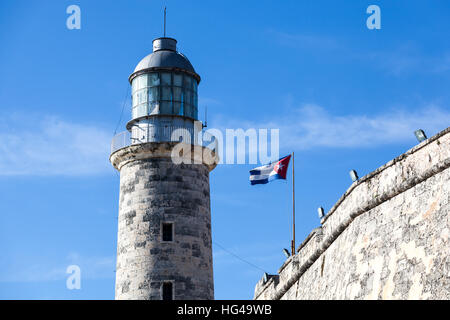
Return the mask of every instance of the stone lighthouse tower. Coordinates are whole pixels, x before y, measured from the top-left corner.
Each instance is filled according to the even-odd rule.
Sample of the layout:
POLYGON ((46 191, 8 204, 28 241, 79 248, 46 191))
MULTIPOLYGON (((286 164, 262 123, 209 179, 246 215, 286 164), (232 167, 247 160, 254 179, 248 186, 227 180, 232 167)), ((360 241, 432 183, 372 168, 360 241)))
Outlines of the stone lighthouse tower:
POLYGON ((126 131, 115 136, 112 143, 110 161, 120 173, 120 186, 115 299, 214 299, 212 252, 209 174, 217 162, 214 149, 204 146, 204 141, 213 141, 213 137, 206 138, 202 132, 202 125, 198 120, 197 87, 201 79, 187 58, 176 50, 176 39, 164 37, 153 40, 153 52, 140 61, 129 79, 132 89, 132 116, 126 127, 126 131), (181 145, 190 148, 175 149, 181 145))

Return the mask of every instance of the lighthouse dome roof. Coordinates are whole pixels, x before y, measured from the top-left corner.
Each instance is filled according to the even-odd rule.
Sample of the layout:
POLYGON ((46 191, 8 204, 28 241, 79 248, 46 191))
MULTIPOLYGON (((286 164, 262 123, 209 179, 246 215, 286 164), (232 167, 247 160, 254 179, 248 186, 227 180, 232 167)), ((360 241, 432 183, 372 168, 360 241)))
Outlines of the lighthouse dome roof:
POLYGON ((194 75, 199 82, 200 78, 196 73, 194 68, 186 56, 181 53, 176 51, 176 40, 172 38, 168 38, 164 37, 153 40, 153 52, 145 57, 139 62, 130 78, 137 73, 146 70, 150 71, 158 69, 172 69, 185 71, 194 75))

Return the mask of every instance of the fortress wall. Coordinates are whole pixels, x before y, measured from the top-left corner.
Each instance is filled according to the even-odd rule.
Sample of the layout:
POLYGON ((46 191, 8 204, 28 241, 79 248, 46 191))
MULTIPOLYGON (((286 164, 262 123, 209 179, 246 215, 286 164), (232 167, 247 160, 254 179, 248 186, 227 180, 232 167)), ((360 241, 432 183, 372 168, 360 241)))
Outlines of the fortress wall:
POLYGON ((427 140, 354 183, 322 220, 322 227, 315 229, 299 247, 295 256, 289 258, 279 270, 279 275, 272 277, 266 284, 261 280, 255 288, 255 299, 450 299, 450 244, 449 240, 450 226, 450 127, 435 136, 427 140))

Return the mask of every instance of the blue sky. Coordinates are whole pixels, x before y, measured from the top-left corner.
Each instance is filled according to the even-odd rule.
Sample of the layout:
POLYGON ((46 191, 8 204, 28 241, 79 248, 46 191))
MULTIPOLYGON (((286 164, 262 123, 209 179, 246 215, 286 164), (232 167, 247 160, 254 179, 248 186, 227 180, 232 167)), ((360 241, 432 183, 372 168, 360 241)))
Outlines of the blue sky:
MULTIPOLYGON (((297 230, 297 245, 318 225, 317 208, 322 205, 327 212, 351 184, 348 171, 355 168, 362 177, 417 144, 413 131, 421 127, 430 137, 450 125, 450 78, 449 1, 419 1, 153 1, 9 1, 0 2, 0 210, 0 299, 114 299, 119 179, 109 162, 109 144, 119 120, 124 100, 127 106, 118 131, 122 131, 130 115, 130 99, 126 98, 129 75, 140 60, 151 52, 151 40, 162 35, 163 6, 168 5, 167 35, 178 39, 178 49, 186 55, 202 78, 199 88, 200 119, 208 105, 208 127, 213 128, 280 128, 280 155, 295 151, 297 230), (65 269, 72 264, 80 265, 82 275, 81 290, 67 290, 65 269), (366 8, 373 3, 381 7, 381 30, 368 30, 366 8), (68 30, 66 9, 71 3, 81 7, 81 30, 68 30)), ((266 185, 250 186, 247 172, 256 165, 220 165, 210 174, 215 288, 215 299, 251 299, 256 283, 265 271, 274 274, 284 261, 283 248, 289 248, 291 233, 291 181, 276 181, 266 185), (260 268, 245 263, 226 252, 223 247, 260 268)))

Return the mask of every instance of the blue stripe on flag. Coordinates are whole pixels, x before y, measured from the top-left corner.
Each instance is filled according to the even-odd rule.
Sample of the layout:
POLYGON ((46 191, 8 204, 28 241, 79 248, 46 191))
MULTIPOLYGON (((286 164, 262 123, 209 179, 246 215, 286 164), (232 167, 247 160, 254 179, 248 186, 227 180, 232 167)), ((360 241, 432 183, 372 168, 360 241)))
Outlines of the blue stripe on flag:
POLYGON ((271 181, 278 179, 282 179, 282 177, 278 174, 274 174, 272 175, 271 175, 266 178, 255 180, 250 180, 251 185, 260 184, 266 184, 271 181))
POLYGON ((269 181, 269 179, 267 178, 263 179, 257 180, 250 180, 251 185, 260 184, 267 184, 269 181))

